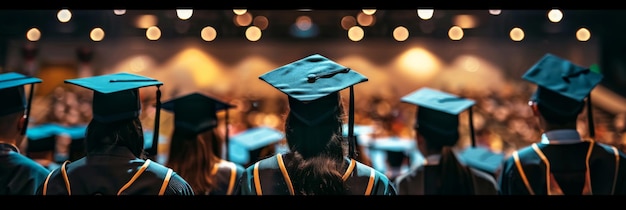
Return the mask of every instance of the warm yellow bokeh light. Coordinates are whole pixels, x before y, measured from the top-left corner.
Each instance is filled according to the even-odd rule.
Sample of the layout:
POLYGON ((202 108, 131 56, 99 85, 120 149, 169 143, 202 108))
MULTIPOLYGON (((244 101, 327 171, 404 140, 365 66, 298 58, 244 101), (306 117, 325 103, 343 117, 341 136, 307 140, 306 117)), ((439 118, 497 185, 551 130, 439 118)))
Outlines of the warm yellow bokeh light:
POLYGON ((146 29, 152 26, 154 26, 158 24, 158 18, 154 15, 139 15, 135 20, 135 27, 143 29, 146 29))
POLYGON ((90 34, 90 38, 94 41, 102 41, 105 35, 105 33, 103 29, 101 28, 95 28, 91 30, 90 34))
POLYGON ((552 22, 559 22, 561 21, 563 17, 563 13, 558 9, 553 9, 548 12, 548 19, 552 22))
POLYGON ((448 34, 449 38, 452 40, 459 40, 463 38, 464 34, 463 29, 461 27, 457 26, 453 26, 449 29, 448 34))
POLYGON ((582 41, 587 41, 589 40, 591 36, 591 32, 586 28, 581 28, 577 30, 576 35, 577 40, 582 41))
POLYGON ((120 16, 125 14, 126 12, 126 10, 124 9, 116 9, 115 11, 114 9, 114 14, 120 16))
POLYGON ((217 30, 210 26, 205 26, 201 31, 201 38, 205 41, 213 41, 217 36, 217 30))
POLYGON ((66 23, 64 22, 69 22, 71 20, 72 14, 68 9, 61 9, 57 14, 57 19, 61 22, 66 23))
POLYGON ((297 28, 303 31, 309 30, 312 26, 312 19, 308 16, 304 15, 296 18, 295 24, 297 28))
POLYGON ((362 9, 362 12, 367 15, 372 15, 376 13, 376 9, 362 9))
POLYGON ((247 9, 233 9, 233 13, 237 15, 242 15, 246 13, 247 11, 247 9))
POLYGON ((418 17, 419 17, 424 20, 428 20, 432 18, 434 13, 434 9, 417 9, 417 11, 418 17))
POLYGON ((352 16, 344 16, 341 20, 341 25, 344 30, 348 30, 349 29, 357 24, 356 19, 352 16))
POLYGON ((497 10, 493 9, 495 10, 489 10, 489 12, 491 15, 495 15, 496 16, 501 14, 501 10, 497 10))
POLYGON ((407 50, 398 57, 398 64, 397 68, 401 71, 407 73, 407 76, 411 76, 417 79, 422 80, 426 80, 430 78, 436 74, 443 65, 439 59, 431 52, 423 48, 417 47, 407 50))
POLYGON ((519 41, 523 40, 525 35, 523 30, 520 28, 516 27, 512 29, 511 28, 510 35, 509 33, 511 39, 514 41, 519 41))
POLYGON ((158 40, 161 36, 161 30, 159 28, 155 26, 150 26, 152 27, 148 27, 148 29, 146 31, 146 37, 150 40, 158 40))
POLYGON ((193 14, 193 9, 176 9, 176 13, 178 18, 182 20, 186 20, 190 18, 193 14))
POLYGON ((353 41, 359 41, 363 39, 364 37, 364 31, 361 27, 357 26, 352 26, 348 31, 348 38, 353 41))
POLYGON ((478 23, 478 19, 472 15, 461 14, 459 15, 454 16, 453 23, 453 24, 465 29, 475 28, 476 27, 478 23))
POLYGON ((255 16, 253 20, 253 25, 258 27, 262 30, 266 30, 269 25, 269 21, 267 17, 263 16, 255 16))
POLYGON ((28 30, 26 34, 26 38, 30 41, 38 41, 41 37, 41 33, 39 29, 37 28, 32 28, 28 30))
POLYGON ((405 41, 409 36, 409 32, 407 28, 403 26, 397 26, 393 31, 393 36, 396 41, 405 41))
POLYGON ((260 40, 261 36, 262 36, 262 32, 260 28, 255 26, 252 26, 248 27, 245 33, 246 37, 249 41, 256 41, 260 40))
POLYGON ((372 26, 375 22, 375 16, 371 15, 363 14, 365 13, 360 12, 357 16, 357 18, 356 18, 359 25, 364 26, 372 26))
POLYGON ((252 22, 253 18, 252 14, 245 12, 247 13, 241 14, 243 15, 238 15, 234 16, 234 21, 235 25, 240 26, 249 26, 252 22))

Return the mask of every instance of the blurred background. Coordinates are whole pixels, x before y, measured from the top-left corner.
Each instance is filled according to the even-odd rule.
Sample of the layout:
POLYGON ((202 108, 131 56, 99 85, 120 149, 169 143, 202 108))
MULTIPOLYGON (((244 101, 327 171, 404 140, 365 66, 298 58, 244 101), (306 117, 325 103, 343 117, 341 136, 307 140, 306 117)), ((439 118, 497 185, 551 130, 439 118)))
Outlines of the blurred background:
MULTIPOLYGON (((478 144, 505 153, 538 141, 541 134, 526 102, 536 87, 521 79, 521 75, 546 53, 552 53, 603 74, 605 80, 592 92, 596 139, 624 149, 626 113, 626 42, 623 38, 626 13, 621 10, 403 10, 377 10, 372 8, 345 10, 194 10, 190 9, 152 10, 0 10, 0 65, 0 72, 14 71, 42 78, 44 82, 36 86, 31 122, 33 126, 52 122, 70 125, 85 124, 90 120, 91 92, 64 84, 65 79, 119 72, 127 72, 152 77, 164 82, 162 102, 190 92, 202 92, 238 106, 229 112, 230 136, 253 127, 267 126, 282 130, 282 121, 287 107, 285 95, 258 79, 261 74, 314 53, 319 53, 367 76, 369 81, 355 86, 357 124, 373 127, 372 135, 376 138, 394 136, 411 139, 414 134, 412 128, 416 107, 399 102, 399 98, 422 87, 432 87, 476 100, 474 119, 478 144)), ((144 130, 153 128, 155 88, 142 88, 144 130)), ((164 136, 162 152, 167 150, 167 137, 171 131, 172 117, 163 111, 160 134, 164 136)), ((579 130, 587 136, 586 115, 581 115, 579 130)), ((459 149, 469 145, 469 135, 462 135, 459 149)), ((460 132, 469 134, 467 120, 461 120, 460 132)))

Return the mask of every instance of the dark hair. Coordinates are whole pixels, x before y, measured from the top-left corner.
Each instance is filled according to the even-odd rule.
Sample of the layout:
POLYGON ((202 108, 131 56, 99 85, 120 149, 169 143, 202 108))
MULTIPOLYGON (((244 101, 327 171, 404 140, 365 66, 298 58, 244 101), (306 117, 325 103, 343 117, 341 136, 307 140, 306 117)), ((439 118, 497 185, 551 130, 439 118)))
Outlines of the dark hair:
POLYGON ((85 144, 86 152, 89 153, 97 150, 99 151, 116 146, 120 146, 127 147, 136 157, 145 159, 146 155, 144 149, 144 139, 142 126, 139 118, 133 118, 131 119, 123 120, 110 123, 103 123, 95 120, 91 120, 87 127, 85 144))
POLYGON ((458 142, 459 136, 458 128, 454 130, 449 130, 449 133, 444 133, 438 132, 425 126, 421 126, 416 128, 420 135, 424 137, 428 143, 427 145, 428 149, 441 151, 443 147, 450 146, 454 146, 458 142))
POLYGON ((221 150, 220 148, 221 142, 218 136, 213 130, 206 131, 202 133, 197 134, 175 128, 171 136, 170 147, 167 164, 166 165, 178 173, 190 184, 196 195, 206 195, 216 187, 215 182, 215 176, 210 176, 214 168, 216 163, 220 161, 218 154, 221 150))
POLYGON ((440 190, 438 194, 443 195, 474 195, 474 188, 471 174, 468 167, 460 163, 453 150, 448 146, 442 148, 442 152, 440 161, 441 171, 441 184, 440 190))
POLYGON ((291 174, 295 194, 308 195, 343 195, 347 193, 346 188, 341 171, 345 166, 346 162, 344 158, 344 144, 345 140, 342 134, 342 126, 343 108, 341 105, 340 95, 336 93, 338 100, 338 106, 334 114, 335 117, 330 117, 313 126, 309 126, 290 113, 286 118, 285 131, 285 135, 290 148, 291 153, 286 155, 287 163, 286 167, 289 174, 291 174))
POLYGON ((574 122, 576 121, 579 114, 581 113, 584 106, 582 106, 573 114, 568 115, 562 114, 552 111, 551 110, 541 103, 537 103, 537 107, 539 111, 543 117, 547 122, 551 124, 555 124, 559 125, 574 122))
POLYGON ((447 133, 437 132, 424 126, 416 128, 420 135, 422 135, 426 141, 426 147, 430 150, 441 151, 440 166, 440 173, 441 177, 437 194, 444 195, 470 195, 474 194, 474 188, 469 168, 460 163, 454 152, 451 148, 458 142, 459 136, 458 128, 452 129, 447 133))

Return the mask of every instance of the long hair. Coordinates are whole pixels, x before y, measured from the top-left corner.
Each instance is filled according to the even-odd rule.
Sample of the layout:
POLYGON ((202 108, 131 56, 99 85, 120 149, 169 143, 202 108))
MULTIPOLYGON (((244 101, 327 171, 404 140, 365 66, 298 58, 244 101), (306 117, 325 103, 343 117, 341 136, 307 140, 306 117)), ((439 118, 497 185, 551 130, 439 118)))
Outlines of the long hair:
POLYGON ((144 139, 142 126, 139 118, 128 119, 109 123, 103 123, 95 120, 91 120, 87 127, 85 145, 86 153, 88 154, 95 151, 100 151, 103 149, 112 148, 116 146, 120 146, 128 148, 135 156, 142 159, 146 158, 144 147, 144 139))
POLYGON ((466 166, 460 163, 456 155, 452 149, 452 146, 458 142, 459 136, 458 131, 450 131, 449 133, 443 134, 424 127, 418 127, 418 132, 423 136, 427 143, 428 150, 432 150, 441 151, 440 166, 441 171, 440 188, 436 191, 441 195, 474 195, 474 188, 470 171, 466 166))
POLYGON ((344 157, 346 152, 344 147, 346 141, 342 135, 343 108, 340 99, 339 103, 334 115, 313 126, 309 126, 291 114, 286 117, 285 134, 287 141, 292 152, 286 155, 287 163, 287 170, 291 177, 295 193, 301 195, 343 195, 347 192, 345 184, 342 178, 342 172, 346 164, 344 157))
POLYGON ((167 163, 166 165, 174 170, 190 184, 196 195, 206 195, 216 187, 215 176, 212 175, 217 163, 221 160, 217 153, 221 151, 220 147, 221 142, 218 136, 213 129, 197 134, 175 128, 172 134, 170 144, 170 149, 167 163))

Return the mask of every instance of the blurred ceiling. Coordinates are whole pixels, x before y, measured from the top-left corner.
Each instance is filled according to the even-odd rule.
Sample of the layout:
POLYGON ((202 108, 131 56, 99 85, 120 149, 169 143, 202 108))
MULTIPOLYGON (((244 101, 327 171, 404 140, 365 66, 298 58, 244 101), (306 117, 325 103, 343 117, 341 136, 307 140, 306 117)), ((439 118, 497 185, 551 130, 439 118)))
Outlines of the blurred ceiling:
MULTIPOLYGON (((447 33, 450 27, 457 24, 456 20, 461 14, 473 20, 475 27, 464 29, 465 37, 481 37, 509 39, 509 31, 514 27, 524 28, 527 39, 540 39, 544 37, 574 37, 577 29, 583 27, 590 29, 593 35, 601 34, 614 23, 619 23, 625 14, 619 10, 564 10, 562 22, 554 23, 547 20, 547 10, 502 10, 499 15, 491 15, 488 10, 435 10, 433 17, 428 20, 423 20, 418 17, 416 10, 376 10, 371 26, 363 26, 365 37, 392 38, 393 29, 399 25, 408 28, 411 37, 415 36, 448 39, 447 33)), ((219 38, 243 38, 245 33, 247 26, 237 26, 234 21, 236 14, 231 10, 194 10, 191 19, 182 20, 177 17, 175 10, 128 10, 122 15, 116 15, 113 10, 73 10, 70 22, 62 23, 57 20, 57 10, 0 10, 0 18, 7 21, 0 25, 0 36, 9 39, 24 37, 29 28, 37 27, 41 32, 41 40, 61 38, 83 40, 89 41, 89 31, 98 26, 105 30, 105 39, 111 39, 135 36, 145 36, 146 29, 136 27, 136 20, 143 15, 153 15, 157 20, 156 24, 162 31, 161 39, 198 36, 203 27, 210 26, 216 29, 219 38)), ((351 16, 356 20, 362 11, 356 10, 312 10, 308 11, 292 10, 247 10, 254 17, 264 16, 269 20, 269 24, 263 31, 263 39, 271 39, 285 41, 307 39, 316 40, 347 39, 347 30, 342 28, 342 17, 351 16), (318 34, 309 38, 298 38, 290 34, 290 28, 299 16, 308 16, 318 28, 318 34)))

